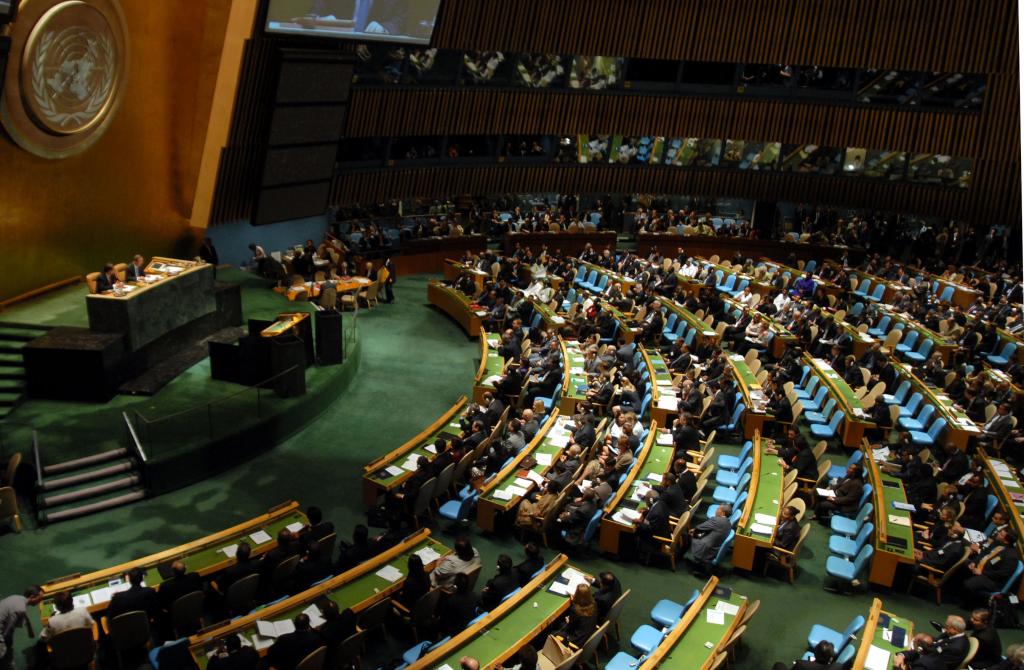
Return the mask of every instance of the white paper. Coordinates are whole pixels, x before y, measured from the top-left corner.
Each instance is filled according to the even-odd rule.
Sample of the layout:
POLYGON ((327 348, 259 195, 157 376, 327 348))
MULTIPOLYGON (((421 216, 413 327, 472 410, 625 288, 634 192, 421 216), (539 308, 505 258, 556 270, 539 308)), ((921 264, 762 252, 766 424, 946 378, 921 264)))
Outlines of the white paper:
POLYGON ((376 571, 376 575, 392 583, 397 581, 403 577, 403 573, 398 568, 388 565, 376 571))
POLYGON ((670 446, 674 443, 672 434, 667 432, 663 432, 658 435, 656 442, 658 445, 665 446, 670 446))
POLYGON ((641 517, 641 513, 635 510, 628 508, 623 508, 615 514, 627 523, 632 523, 636 521, 641 517))
POLYGON ((512 484, 505 489, 514 496, 525 496, 529 490, 512 484))
POLYGON ((552 463, 552 454, 546 453, 539 453, 535 455, 535 459, 537 463, 542 466, 550 466, 552 463))
POLYGON ((970 542, 975 543, 983 543, 987 539, 984 533, 978 530, 969 528, 964 528, 965 535, 970 542))
POLYGON ((436 454, 437 452, 436 447, 432 443, 425 446, 424 449, 428 452, 432 454, 436 454))
POLYGON ((404 471, 414 472, 418 470, 418 457, 412 457, 404 462, 401 467, 404 471))
POLYGON ((834 498, 836 495, 833 490, 829 489, 816 488, 816 493, 820 496, 828 498, 834 498))
POLYGON ((864 665, 865 670, 887 670, 889 666, 889 662, 891 654, 887 651, 871 644, 864 665))
POLYGON ((916 511, 916 507, 914 505, 897 501, 894 501, 892 504, 894 508, 898 510, 907 511, 912 513, 916 511))
POLYGON ((427 565, 435 561, 440 557, 440 553, 428 546, 421 549, 414 553, 419 556, 423 564, 427 565))
POLYGON ((265 530, 260 530, 250 534, 249 537, 254 543, 258 545, 263 544, 272 540, 272 538, 265 530))
POLYGON ((88 594, 74 595, 73 598, 73 608, 85 607, 89 607, 92 603, 91 596, 87 593, 88 594))
POLYGON ((515 480, 515 486, 523 489, 528 491, 531 486, 532 486, 533 482, 531 479, 517 477, 515 480))
POLYGON ((285 528, 293 533, 297 533, 301 531, 305 528, 305 524, 301 522, 295 522, 288 525, 285 528))
POLYGON ((750 527, 751 532, 761 535, 771 536, 774 530, 774 527, 758 523, 753 523, 750 527))
POLYGON ((545 480, 541 475, 536 472, 531 470, 527 474, 527 479, 533 482, 538 485, 542 485, 545 480))
POLYGON ((729 603, 723 600, 719 600, 717 604, 715 609, 724 613, 725 615, 734 616, 739 612, 739 606, 734 604, 729 603))
POLYGON ((317 628, 326 621, 323 617, 319 608, 316 604, 312 604, 302 611, 307 615, 310 621, 310 625, 314 628, 317 628))
POLYGON ((723 611, 710 609, 707 612, 707 622, 711 624, 724 625, 725 621, 725 614, 723 611))
POLYGON ((437 668, 436 670, 453 670, 453 668, 451 668, 451 666, 446 663, 437 668))
POLYGON ((503 500, 507 501, 512 499, 512 495, 509 491, 505 490, 495 490, 492 494, 493 497, 499 500, 503 500))
POLYGON ((677 401, 675 397, 661 397, 658 401, 656 405, 658 409, 672 410, 672 411, 676 410, 678 405, 677 401))
POLYGON ((391 465, 393 466, 388 466, 385 470, 389 475, 394 476, 398 476, 404 473, 403 469, 397 466, 391 465))
POLYGON ((650 473, 647 477, 647 479, 661 485, 664 475, 660 473, 650 473))
POLYGON ((239 544, 235 544, 224 547, 219 550, 223 553, 229 558, 235 558, 239 544))
POLYGON ((110 601, 114 591, 109 587, 102 587, 94 590, 87 596, 90 598, 93 605, 99 605, 110 601))
POLYGON ((755 513, 754 518, 755 522, 765 525, 772 526, 776 525, 777 518, 773 516, 767 514, 761 513, 755 513))
POLYGON ((554 446, 563 447, 567 446, 569 441, 570 437, 569 435, 559 435, 553 436, 549 434, 546 441, 554 446))
POLYGON ((257 651, 268 648, 274 644, 274 638, 263 636, 255 633, 252 638, 252 645, 257 651))
POLYGON ((551 584, 550 590, 559 595, 568 596, 570 592, 567 585, 557 581, 556 581, 551 584))

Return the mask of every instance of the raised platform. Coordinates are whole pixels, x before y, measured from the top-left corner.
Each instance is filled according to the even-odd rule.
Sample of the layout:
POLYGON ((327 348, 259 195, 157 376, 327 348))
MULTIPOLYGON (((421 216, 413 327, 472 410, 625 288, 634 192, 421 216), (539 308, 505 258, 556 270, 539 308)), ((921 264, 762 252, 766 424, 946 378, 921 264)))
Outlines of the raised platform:
MULTIPOLYGON (((145 457, 141 467, 144 483, 151 495, 179 488, 229 468, 276 445, 314 420, 349 385, 359 367, 360 351, 354 316, 346 313, 344 320, 346 361, 341 365, 311 366, 306 372, 306 393, 300 397, 281 398, 273 391, 212 379, 209 358, 200 351, 201 360, 192 363, 151 396, 116 395, 103 405, 68 401, 29 398, 15 408, 0 425, 0 435, 6 451, 20 450, 33 471, 32 432, 37 434, 42 467, 115 449, 134 446, 135 439, 145 457)), ((49 332, 86 333, 85 285, 69 286, 15 306, 0 314, 0 321, 51 328, 49 332)), ((242 318, 270 321, 284 311, 313 311, 312 305, 290 302, 272 291, 269 283, 249 273, 231 269, 219 269, 218 280, 238 285, 241 296, 242 318)), ((175 362, 152 360, 150 371, 160 377, 160 366, 175 362)))

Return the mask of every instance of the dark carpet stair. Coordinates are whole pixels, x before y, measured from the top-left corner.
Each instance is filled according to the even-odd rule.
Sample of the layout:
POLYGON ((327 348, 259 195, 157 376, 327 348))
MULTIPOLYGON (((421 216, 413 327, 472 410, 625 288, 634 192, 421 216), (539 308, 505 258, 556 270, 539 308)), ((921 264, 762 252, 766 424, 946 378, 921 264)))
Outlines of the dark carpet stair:
POLYGON ((44 327, 6 322, 0 322, 0 420, 4 419, 24 399, 25 381, 25 372, 21 349, 29 342, 46 333, 48 329, 44 327))

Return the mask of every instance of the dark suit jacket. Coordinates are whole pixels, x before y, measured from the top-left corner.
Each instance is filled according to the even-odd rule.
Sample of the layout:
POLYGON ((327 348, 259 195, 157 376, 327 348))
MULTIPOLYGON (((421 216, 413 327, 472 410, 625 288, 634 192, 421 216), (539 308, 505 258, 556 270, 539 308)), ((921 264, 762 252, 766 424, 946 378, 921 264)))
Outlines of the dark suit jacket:
POLYGON ((438 611, 441 630, 447 634, 454 634, 464 629, 470 620, 476 616, 476 599, 472 593, 460 594, 456 593, 443 599, 438 611))
POLYGON ((782 523, 777 527, 775 536, 774 545, 786 550, 792 550, 798 541, 801 529, 798 522, 792 520, 782 523))
POLYGON ((256 670, 260 661, 259 653, 254 648, 243 646, 239 650, 232 654, 223 657, 217 656, 211 658, 207 666, 208 670, 256 670))
POLYGON ((996 664, 1002 659, 1002 645, 998 632, 994 626, 990 625, 979 631, 973 631, 972 636, 979 641, 979 647, 977 653, 971 662, 971 668, 987 668, 996 664))
POLYGON ((197 573, 191 572, 179 577, 173 578, 161 584, 158 593, 158 598, 160 606, 164 609, 169 611, 172 604, 180 597, 193 592, 203 590, 202 580, 197 573))
POLYGON ((323 644, 322 638, 316 631, 310 630, 301 631, 297 630, 277 638, 276 642, 270 647, 267 657, 269 665, 277 670, 292 670, 307 656, 323 644))
POLYGON ((945 543, 940 547, 924 552, 922 558, 921 562, 931 567, 935 568, 944 572, 950 569, 963 555, 965 545, 962 540, 952 540, 945 543))
POLYGON ((113 284, 106 274, 101 272, 96 281, 96 289, 97 293, 102 293, 106 291, 112 290, 113 284))
POLYGON ((667 505, 663 500, 659 499, 647 512, 643 520, 639 525, 639 530, 651 536, 667 536, 670 530, 669 513, 669 509, 667 505))
POLYGON ((259 572, 260 565, 258 560, 251 558, 244 562, 239 562, 223 571, 216 581, 221 593, 226 593, 229 587, 237 581, 245 577, 259 572))
POLYGON ((678 428, 673 431, 673 439, 676 450, 695 451, 699 449, 700 435, 699 431, 692 426, 687 425, 678 428))
POLYGON ((137 611, 144 611, 152 618, 157 612, 159 608, 156 591, 149 587, 137 586, 133 585, 130 589, 113 595, 107 609, 106 615, 109 620, 125 612, 137 611))
POLYGON ((686 495, 678 482, 666 488, 661 492, 660 499, 667 507, 669 514, 677 517, 681 514, 688 508, 690 495, 686 495))
POLYGON ((514 567, 514 572, 517 577, 517 582, 519 586, 525 585, 531 578, 534 574, 544 566, 544 560, 539 557, 535 560, 525 560, 514 567))
POLYGON ((125 273, 126 281, 132 282, 140 280, 145 274, 145 267, 138 267, 133 263, 129 263, 125 273))
POLYGON ((507 574, 498 574, 488 581, 481 595, 481 605, 485 610, 490 610, 498 605, 503 597, 514 590, 518 587, 518 582, 516 574, 513 570, 507 574))
POLYGON ((960 635, 950 639, 945 639, 941 636, 936 642, 935 648, 938 653, 939 658, 944 662, 947 670, 955 670, 965 658, 969 649, 969 643, 966 635, 960 635))

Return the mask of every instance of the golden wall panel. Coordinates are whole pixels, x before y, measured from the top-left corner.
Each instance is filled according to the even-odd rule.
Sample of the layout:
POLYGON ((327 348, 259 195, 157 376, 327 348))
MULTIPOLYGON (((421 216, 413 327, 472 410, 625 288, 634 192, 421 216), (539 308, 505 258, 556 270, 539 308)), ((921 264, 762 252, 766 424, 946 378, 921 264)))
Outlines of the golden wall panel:
POLYGON ((0 281, 0 299, 11 297, 45 284, 98 269, 105 262, 126 260, 137 251, 147 256, 190 253, 191 239, 188 224, 230 0, 194 0, 176 3, 122 0, 128 31, 130 67, 122 106, 105 135, 85 153, 63 160, 45 160, 20 149, 5 135, 0 135, 0 231, 7 267, 0 281))

